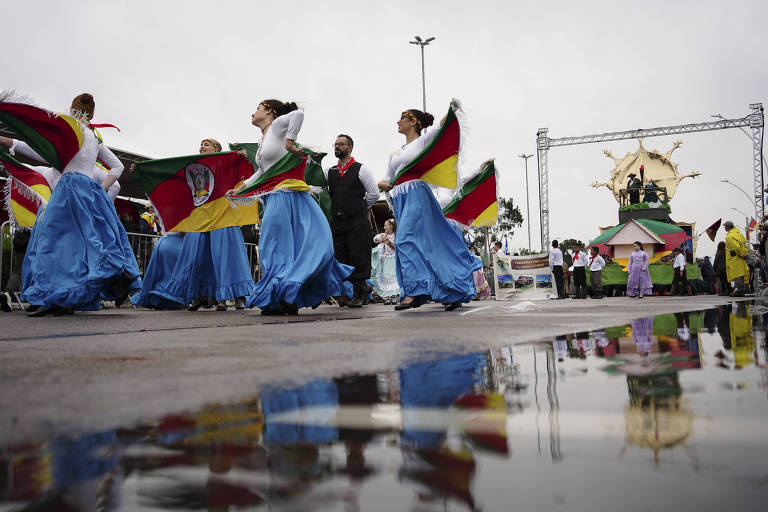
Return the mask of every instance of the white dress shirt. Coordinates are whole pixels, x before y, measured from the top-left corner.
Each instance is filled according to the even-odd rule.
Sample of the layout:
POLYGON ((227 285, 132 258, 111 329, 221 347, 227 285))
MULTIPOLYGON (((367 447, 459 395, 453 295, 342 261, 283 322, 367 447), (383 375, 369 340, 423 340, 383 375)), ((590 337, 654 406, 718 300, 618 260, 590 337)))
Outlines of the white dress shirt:
POLYGON ((574 254, 573 262, 573 266, 576 267, 585 267, 588 265, 588 261, 586 253, 582 251, 579 251, 578 254, 574 254))
MULTIPOLYGON (((365 199, 367 204, 367 208, 371 208, 374 203, 379 199, 379 191, 377 183, 371 170, 365 164, 361 164, 361 167, 359 171, 359 179, 365 190, 365 199)), ((330 168, 323 170, 326 180, 327 181, 330 168)))
POLYGON ((679 253, 675 258, 673 266, 673 268, 677 269, 678 268, 685 269, 686 260, 683 254, 679 253))
POLYGON ((557 266, 563 267, 563 256, 562 251, 558 248, 553 248, 549 254, 549 260, 550 270, 557 266))
POLYGON ((605 266, 605 261, 600 254, 596 255, 593 259, 591 255, 589 258, 589 265, 590 271, 598 271, 602 270, 605 266))

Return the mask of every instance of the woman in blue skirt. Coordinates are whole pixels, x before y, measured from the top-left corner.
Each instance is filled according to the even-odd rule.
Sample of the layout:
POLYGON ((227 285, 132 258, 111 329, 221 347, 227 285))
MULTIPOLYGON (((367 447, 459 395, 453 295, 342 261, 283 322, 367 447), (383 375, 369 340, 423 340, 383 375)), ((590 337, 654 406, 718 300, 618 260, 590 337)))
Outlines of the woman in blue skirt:
POLYGON ((117 306, 121 305, 131 292, 142 289, 138 266, 124 228, 106 191, 116 181, 123 171, 123 165, 103 143, 90 125, 96 105, 91 94, 81 94, 72 101, 71 113, 81 124, 83 140, 80 149, 65 167, 45 209, 39 213, 32 232, 22 269, 22 299, 36 308, 28 315, 36 317, 48 314, 69 314, 76 310, 99 310, 102 296, 114 299, 117 306), (100 184, 89 176, 98 157, 110 167, 109 175, 100 184))
MULTIPOLYGON (((316 306, 330 296, 352 296, 351 284, 342 282, 352 273, 353 267, 341 264, 335 259, 331 233, 328 222, 318 204, 310 195, 303 178, 281 178, 279 173, 273 183, 280 181, 280 188, 265 186, 259 198, 265 203, 259 242, 259 253, 263 276, 248 300, 248 307, 259 307, 264 315, 297 314, 299 308, 316 306)), ((228 191, 227 195, 231 197, 258 181, 264 173, 275 169, 275 165, 290 153, 303 160, 307 156, 294 144, 305 116, 294 103, 284 103, 278 100, 270 99, 261 102, 252 117, 252 124, 262 130, 262 140, 256 156, 258 170, 238 188, 228 191)))
MULTIPOLYGON (((206 232, 191 232, 185 234, 176 266, 167 285, 156 290, 156 294, 173 301, 189 305, 187 310, 196 311, 201 307, 212 308, 215 300, 217 311, 225 311, 227 307, 226 300, 234 299, 236 309, 245 309, 245 297, 251 294, 255 286, 252 276, 242 233, 239 227, 234 226, 206 232)), ((221 144, 213 139, 205 139, 201 142, 199 154, 220 152, 222 148, 221 144)))
POLYGON ((142 290, 131 297, 131 303, 135 306, 146 307, 156 309, 178 309, 185 306, 179 302, 169 299, 165 293, 157 291, 167 288, 168 282, 172 275, 181 253, 182 241, 182 232, 167 232, 156 242, 151 258, 144 274, 142 290))
POLYGON ((440 127, 432 127, 434 116, 412 108, 403 112, 397 124, 399 133, 405 135, 405 144, 393 152, 388 162, 387 179, 378 183, 381 189, 392 192, 393 209, 398 228, 396 242, 396 272, 401 291, 401 303, 395 306, 396 311, 419 307, 430 299, 443 304, 446 311, 454 310, 475 297, 475 289, 472 273, 478 264, 468 251, 462 235, 449 224, 428 185, 420 180, 407 181, 393 188, 389 182, 400 170, 411 162, 425 149, 438 133, 440 127))

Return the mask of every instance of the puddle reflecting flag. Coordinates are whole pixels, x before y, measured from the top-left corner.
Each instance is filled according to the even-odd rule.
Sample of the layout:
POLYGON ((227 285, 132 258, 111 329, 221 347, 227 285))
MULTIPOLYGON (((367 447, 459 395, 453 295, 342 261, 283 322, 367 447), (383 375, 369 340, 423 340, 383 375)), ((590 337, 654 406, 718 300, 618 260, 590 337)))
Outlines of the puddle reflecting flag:
POLYGON ((458 159, 460 143, 460 125, 452 104, 449 110, 445 121, 434 138, 415 159, 402 168, 393 178, 390 183, 394 186, 413 180, 421 180, 431 184, 447 188, 456 188, 458 176, 458 159))
POLYGON ((253 174, 253 168, 249 160, 234 152, 199 154, 140 162, 136 164, 134 175, 155 207, 166 231, 204 232, 227 227, 254 224, 258 223, 258 204, 254 203, 236 208, 232 207, 225 195, 227 191, 237 186, 253 174))
POLYGON ((22 229, 29 229, 34 225, 38 211, 46 206, 51 194, 51 188, 43 175, 24 165, 19 162, 4 150, 0 149, 0 161, 10 176, 4 188, 4 203, 10 219, 16 226, 22 229))
POLYGON ((493 161, 489 161, 479 173, 465 183, 455 194, 449 203, 443 208, 443 212, 446 217, 468 227, 491 226, 496 225, 498 214, 496 169, 493 161))

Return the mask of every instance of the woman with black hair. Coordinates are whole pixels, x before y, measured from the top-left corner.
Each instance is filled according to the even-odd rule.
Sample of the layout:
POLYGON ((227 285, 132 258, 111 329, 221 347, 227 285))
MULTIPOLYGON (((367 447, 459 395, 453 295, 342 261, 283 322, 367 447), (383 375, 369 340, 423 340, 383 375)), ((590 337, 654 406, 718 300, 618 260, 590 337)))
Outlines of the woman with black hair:
MULTIPOLYGON (((433 127, 434 116, 416 109, 403 111, 397 124, 398 130, 405 138, 405 144, 392 153, 388 161, 387 180, 379 182, 379 188, 392 192, 393 207, 398 227, 396 251, 396 271, 401 290, 401 303, 395 306, 396 311, 419 307, 430 299, 444 304, 446 312, 454 310, 472 299, 476 292, 472 274, 476 266, 475 260, 468 251, 462 235, 449 224, 429 186, 423 180, 415 179, 392 187, 390 180, 402 169, 411 162, 429 145, 439 132, 439 126, 433 127)), ((455 111, 460 107, 455 99, 451 106, 455 111)), ((445 116, 440 123, 441 127, 446 120, 445 116)))
POLYGON ((352 267, 338 263, 335 259, 331 231, 327 220, 316 201, 309 195, 309 188, 304 179, 302 161, 308 157, 295 143, 303 122, 304 113, 293 103, 284 103, 272 98, 261 102, 252 116, 252 124, 262 130, 262 139, 255 158, 258 170, 240 186, 227 192, 227 196, 237 201, 237 195, 251 185, 257 185, 256 194, 247 198, 263 200, 264 208, 259 241, 259 255, 263 276, 247 303, 248 307, 259 307, 264 315, 296 314, 301 307, 315 307, 328 297, 341 295, 350 296, 352 292, 350 283, 342 283, 353 271, 352 267))

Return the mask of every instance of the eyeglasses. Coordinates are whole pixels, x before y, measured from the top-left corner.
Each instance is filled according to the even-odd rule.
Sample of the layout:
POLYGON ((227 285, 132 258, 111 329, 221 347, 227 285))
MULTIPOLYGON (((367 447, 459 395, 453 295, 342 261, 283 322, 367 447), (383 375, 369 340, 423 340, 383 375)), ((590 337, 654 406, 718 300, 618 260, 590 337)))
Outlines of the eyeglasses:
POLYGON ((342 142, 338 142, 334 144, 334 147, 339 147, 344 146, 349 144, 342 142))

